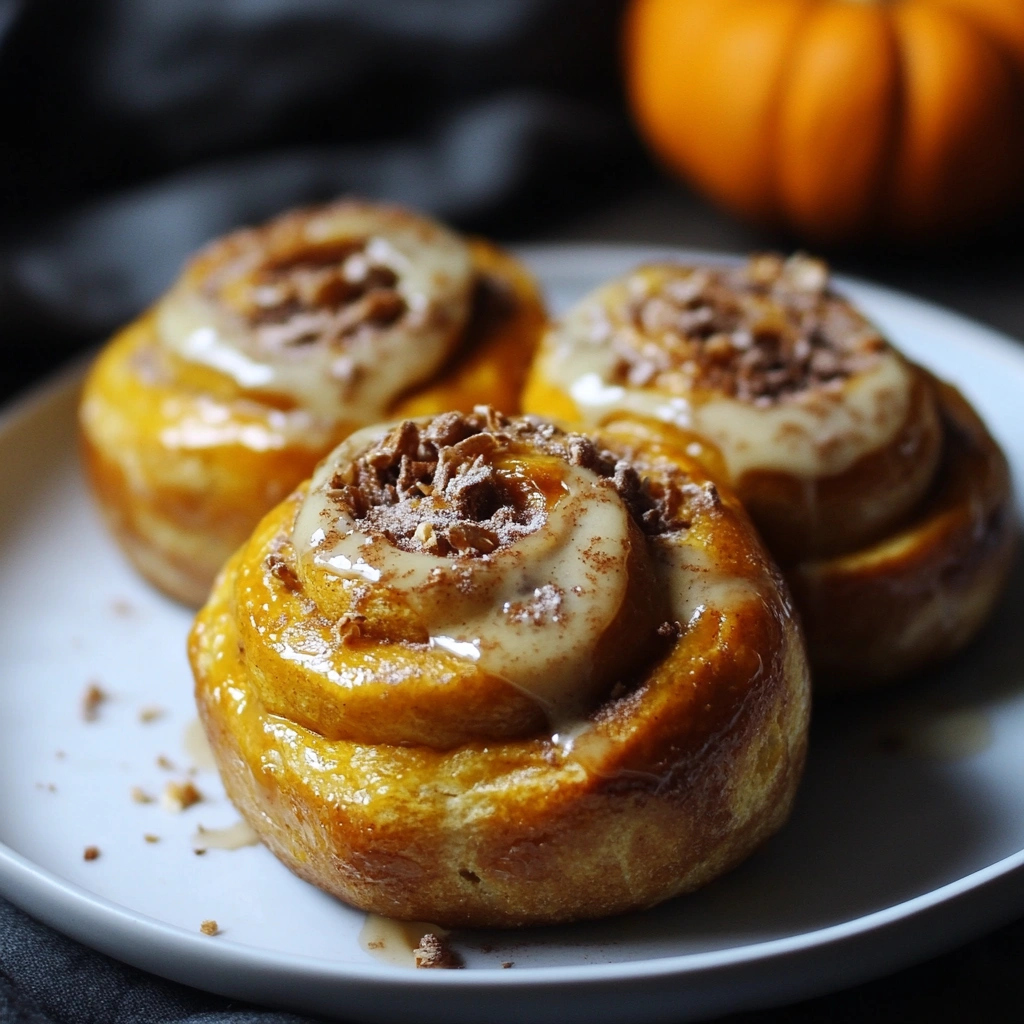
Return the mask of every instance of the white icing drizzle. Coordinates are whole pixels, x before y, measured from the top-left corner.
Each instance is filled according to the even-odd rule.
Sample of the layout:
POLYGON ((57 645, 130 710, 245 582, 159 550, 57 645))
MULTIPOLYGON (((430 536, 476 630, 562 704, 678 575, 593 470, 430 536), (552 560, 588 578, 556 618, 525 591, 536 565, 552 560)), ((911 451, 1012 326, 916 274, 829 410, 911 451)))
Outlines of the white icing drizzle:
POLYGON ((259 844, 260 840, 258 835, 246 821, 240 820, 232 825, 222 828, 207 828, 200 824, 192 838, 193 847, 197 850, 219 849, 232 851, 259 844))
POLYGON ((581 716, 602 680, 593 660, 596 645, 618 613, 627 591, 630 549, 629 514, 610 482, 588 469, 566 464, 562 485, 565 493, 548 513, 544 526, 489 554, 468 558, 444 557, 402 550, 380 535, 364 532, 326 495, 335 467, 383 436, 386 430, 371 428, 355 434, 319 467, 295 523, 292 540, 300 558, 360 584, 368 582, 397 590, 418 615, 430 633, 430 646, 476 662, 482 669, 513 684, 538 700, 555 723, 581 716))
POLYGON ((273 223, 255 233, 256 241, 238 254, 227 250, 227 263, 206 276, 217 276, 216 287, 205 289, 186 274, 156 307, 156 328, 160 343, 185 360, 219 370, 248 392, 287 396, 325 425, 344 420, 364 424, 382 419, 399 394, 433 375, 456 345, 469 316, 473 278, 471 254, 464 240, 438 223, 395 208, 350 202, 328 206, 307 216, 300 241, 310 245, 367 241, 362 251, 348 256, 340 266, 344 277, 356 280, 370 265, 389 268, 398 278, 393 288, 405 303, 405 312, 391 325, 362 324, 339 341, 289 345, 261 343, 261 334, 222 299, 219 293, 257 270, 266 254, 259 235, 273 230, 273 223))
POLYGON ((913 378, 907 364, 894 350, 884 349, 872 366, 848 377, 837 386, 826 384, 763 406, 714 393, 695 391, 684 397, 645 387, 616 383, 612 373, 618 357, 608 342, 614 330, 636 330, 624 324, 624 309, 639 287, 650 284, 638 274, 606 284, 587 296, 547 333, 540 355, 540 375, 571 396, 584 423, 596 427, 616 413, 630 413, 653 418, 699 434, 716 444, 734 481, 752 469, 777 470, 809 479, 841 473, 864 455, 889 443, 907 419, 913 378))
POLYGON ((747 600, 758 598, 757 583, 746 577, 732 575, 721 570, 709 552, 688 542, 685 533, 673 533, 653 538, 655 561, 661 582, 669 591, 672 618, 685 627, 692 624, 710 609, 727 614, 747 600))
MULTIPOLYGON (((417 615, 429 635, 428 648, 463 658, 531 695, 546 710, 556 743, 589 771, 597 772, 610 747, 594 734, 585 717, 610 681, 594 660, 599 643, 629 597, 631 546, 638 536, 627 508, 609 480, 590 470, 566 463, 561 483, 563 494, 548 508, 542 527, 488 553, 465 558, 403 550, 379 533, 366 531, 329 492, 335 471, 387 436, 390 426, 368 428, 353 435, 317 468, 290 535, 303 576, 317 570, 337 575, 355 596, 368 587, 392 589, 417 615)), ((761 581, 722 570, 713 553, 695 545, 686 529, 654 536, 646 540, 659 586, 665 590, 670 618, 687 628, 710 610, 728 617, 750 600, 759 600, 761 581)), ((623 637, 624 644, 636 640, 640 659, 649 637, 623 637)), ((694 507, 716 500, 705 487, 706 497, 693 496, 694 507)))
POLYGON ((217 765, 216 760, 202 724, 198 718, 192 718, 184 729, 183 744, 186 753, 193 767, 199 770, 217 771, 217 765))

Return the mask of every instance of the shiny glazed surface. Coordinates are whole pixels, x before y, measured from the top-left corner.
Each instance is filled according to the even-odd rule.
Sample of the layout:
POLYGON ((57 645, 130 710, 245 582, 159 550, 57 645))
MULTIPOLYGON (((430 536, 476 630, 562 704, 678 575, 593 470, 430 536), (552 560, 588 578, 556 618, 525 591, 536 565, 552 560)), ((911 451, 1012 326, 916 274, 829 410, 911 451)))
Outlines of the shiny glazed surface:
POLYGON ((944 425, 945 451, 931 491, 908 522, 876 543, 843 556, 796 565, 786 573, 806 626, 810 658, 828 689, 860 689, 903 677, 932 665, 963 647, 987 619, 1005 586, 1018 540, 1009 470, 1005 458, 975 411, 954 387, 933 379, 944 425))
POLYGON ((594 427, 620 418, 649 420, 677 436, 680 447, 690 444, 709 469, 735 489, 781 563, 842 552, 879 535, 905 515, 926 491, 942 445, 933 396, 919 383, 920 373, 890 346, 858 310, 830 288, 827 266, 811 258, 760 256, 741 267, 692 267, 655 263, 603 285, 579 302, 545 335, 523 394, 525 410, 594 427))
POLYGON ((629 424, 632 431, 691 453, 714 475, 731 483, 790 581, 802 615, 817 686, 821 691, 868 687, 906 676, 962 647, 978 630, 999 594, 1015 538, 1010 483, 1005 459, 976 415, 956 392, 901 356, 849 302, 831 292, 824 263, 804 257, 753 257, 745 268, 694 268, 655 263, 602 286, 576 305, 542 342, 523 396, 526 409, 574 423, 629 424))
POLYGON ((396 208, 343 202, 283 216, 263 227, 230 235, 200 253, 158 305, 115 337, 103 351, 85 385, 81 413, 84 456, 91 481, 113 531, 138 568, 157 586, 187 603, 201 603, 219 566, 247 537, 263 513, 284 497, 334 444, 358 427, 388 416, 470 407, 479 400, 515 409, 527 360, 545 318, 534 281, 519 263, 483 241, 463 241, 439 225, 396 208))
MULTIPOLYGON (((782 824, 790 807, 805 753, 809 685, 802 642, 783 586, 737 503, 687 457, 612 429, 598 439, 620 459, 579 465, 551 453, 568 444, 557 431, 540 440, 519 436, 490 457, 499 469, 518 459, 517 479, 570 481, 563 498, 549 486, 545 511, 524 535, 503 537, 493 549, 425 556, 415 531, 389 545, 457 576, 466 595, 506 617, 506 628, 436 643, 444 608, 406 586, 373 535, 362 567, 320 559, 302 523, 317 501, 303 489, 267 516, 248 544, 229 563, 194 626, 190 646, 199 707, 230 797, 275 854, 301 876, 364 910, 447 925, 518 925, 590 918, 646 906, 700 886, 739 861, 782 824), (571 516, 579 528, 561 537, 550 514, 578 488, 601 506, 622 491, 626 464, 649 481, 648 488, 676 494, 639 525, 630 511, 620 537, 621 561, 590 582, 584 556, 593 543, 585 517, 571 516), (488 560, 515 553, 524 540, 552 541, 549 561, 534 562, 524 597, 546 594, 543 575, 561 561, 579 559, 580 604, 537 605, 523 618, 507 594, 488 595, 488 560), (594 666, 610 668, 566 676, 556 651, 577 630, 589 640, 594 666), (553 660, 522 677, 522 646, 549 632, 553 660), (589 614, 610 592, 620 595, 596 620, 589 614), (634 591, 638 582, 651 596, 638 613, 634 591), (369 588, 367 568, 382 574, 369 588)), ((341 473, 371 436, 360 435, 333 455, 312 485, 341 473)))

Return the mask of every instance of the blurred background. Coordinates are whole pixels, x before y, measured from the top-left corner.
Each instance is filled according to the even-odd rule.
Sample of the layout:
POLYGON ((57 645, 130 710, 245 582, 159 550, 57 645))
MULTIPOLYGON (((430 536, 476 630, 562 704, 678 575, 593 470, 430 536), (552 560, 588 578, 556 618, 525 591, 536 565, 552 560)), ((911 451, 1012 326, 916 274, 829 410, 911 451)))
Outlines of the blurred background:
MULTIPOLYGON (((1024 5, 1018 0, 909 0, 852 3, 834 0, 172 0, 0 0, 0 398, 7 398, 105 337, 167 288, 189 251, 234 226, 259 222, 291 206, 353 193, 399 201, 508 242, 591 241, 661 243, 723 251, 808 248, 826 255, 839 270, 865 276, 943 303, 1024 339, 1024 5)), ((939 961, 791 1011, 744 1016, 742 1020, 997 1020, 1005 1003, 1022 1004, 1016 975, 1024 934, 1020 922, 939 961)))
POLYGON ((262 220, 288 207, 352 192, 422 207, 462 227, 514 242, 580 240, 657 242, 728 251, 803 247, 826 253, 837 266, 944 302, 1024 337, 1019 244, 1024 157, 1024 15, 1017 0, 921 0, 912 4, 770 2, 721 4, 695 0, 183 0, 0 0, 0 326, 7 352, 0 388, 7 396, 135 315, 170 283, 188 252, 231 227, 262 220))

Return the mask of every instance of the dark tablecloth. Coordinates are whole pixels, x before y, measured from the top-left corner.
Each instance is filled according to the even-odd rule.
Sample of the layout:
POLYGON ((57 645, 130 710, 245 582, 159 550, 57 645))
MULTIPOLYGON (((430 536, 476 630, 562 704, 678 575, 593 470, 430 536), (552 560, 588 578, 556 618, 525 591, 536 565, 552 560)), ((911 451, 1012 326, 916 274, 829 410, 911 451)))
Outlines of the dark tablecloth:
MULTIPOLYGON (((0 397, 10 396, 135 313, 167 286, 185 253, 218 232, 293 205, 352 190, 411 203, 511 241, 594 241, 662 243, 736 252, 791 246, 792 240, 743 228, 652 170, 629 132, 615 81, 615 37, 620 0, 346 0, 333 5, 297 0, 225 5, 179 0, 160 35, 151 28, 171 8, 162 0, 103 0, 81 5, 52 0, 0 0, 0 229, 0 397), (315 100, 319 94, 348 97, 346 105, 315 100), (266 62, 283 47, 294 59, 266 62)), ((38 924, 0 899, 0 1020, 3 1024, 294 1021, 297 1017, 234 1003, 155 978, 95 953, 38 924)), ((1023 1015, 1024 922, 1018 922, 942 957, 885 979, 798 1005, 730 1018, 758 1024, 788 1022, 1017 1020, 1023 1015)), ((831 254, 837 267, 935 300, 1024 339, 1024 270, 1019 221, 978 240, 903 253, 873 250, 831 254)))

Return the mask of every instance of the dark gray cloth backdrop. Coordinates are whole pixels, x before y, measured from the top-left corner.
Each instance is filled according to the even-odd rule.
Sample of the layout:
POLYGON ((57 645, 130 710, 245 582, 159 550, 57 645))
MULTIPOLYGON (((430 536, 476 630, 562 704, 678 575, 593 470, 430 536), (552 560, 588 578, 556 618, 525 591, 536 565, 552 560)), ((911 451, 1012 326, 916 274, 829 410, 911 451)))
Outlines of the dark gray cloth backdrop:
MULTIPOLYGON (((610 238, 738 249, 788 243, 741 227, 654 176, 629 129, 619 89, 617 40, 620 0, 0 0, 0 399, 134 315, 166 287, 189 250, 234 225, 259 221, 290 205, 352 192, 398 200, 436 212, 462 226, 513 237, 610 238)), ((148 976, 55 934, 0 899, 0 1024, 286 1024, 295 1016, 236 1004, 148 976)), ((1016 923, 955 953, 887 979, 791 1008, 731 1018, 749 1024, 1020 1020, 1024 1012, 1018 968, 1024 954, 1024 923, 1016 923)), ((943 246, 915 255, 851 254, 844 267, 925 293, 1024 335, 1020 221, 984 244, 943 246)))
POLYGON ((398 200, 436 213, 461 226, 513 234, 584 207, 639 164, 619 92, 617 42, 621 0, 262 0, 232 4, 199 0, 0 0, 0 319, 9 389, 136 314, 169 284, 186 255, 209 238, 240 224, 257 222, 288 207, 349 192, 398 200))

